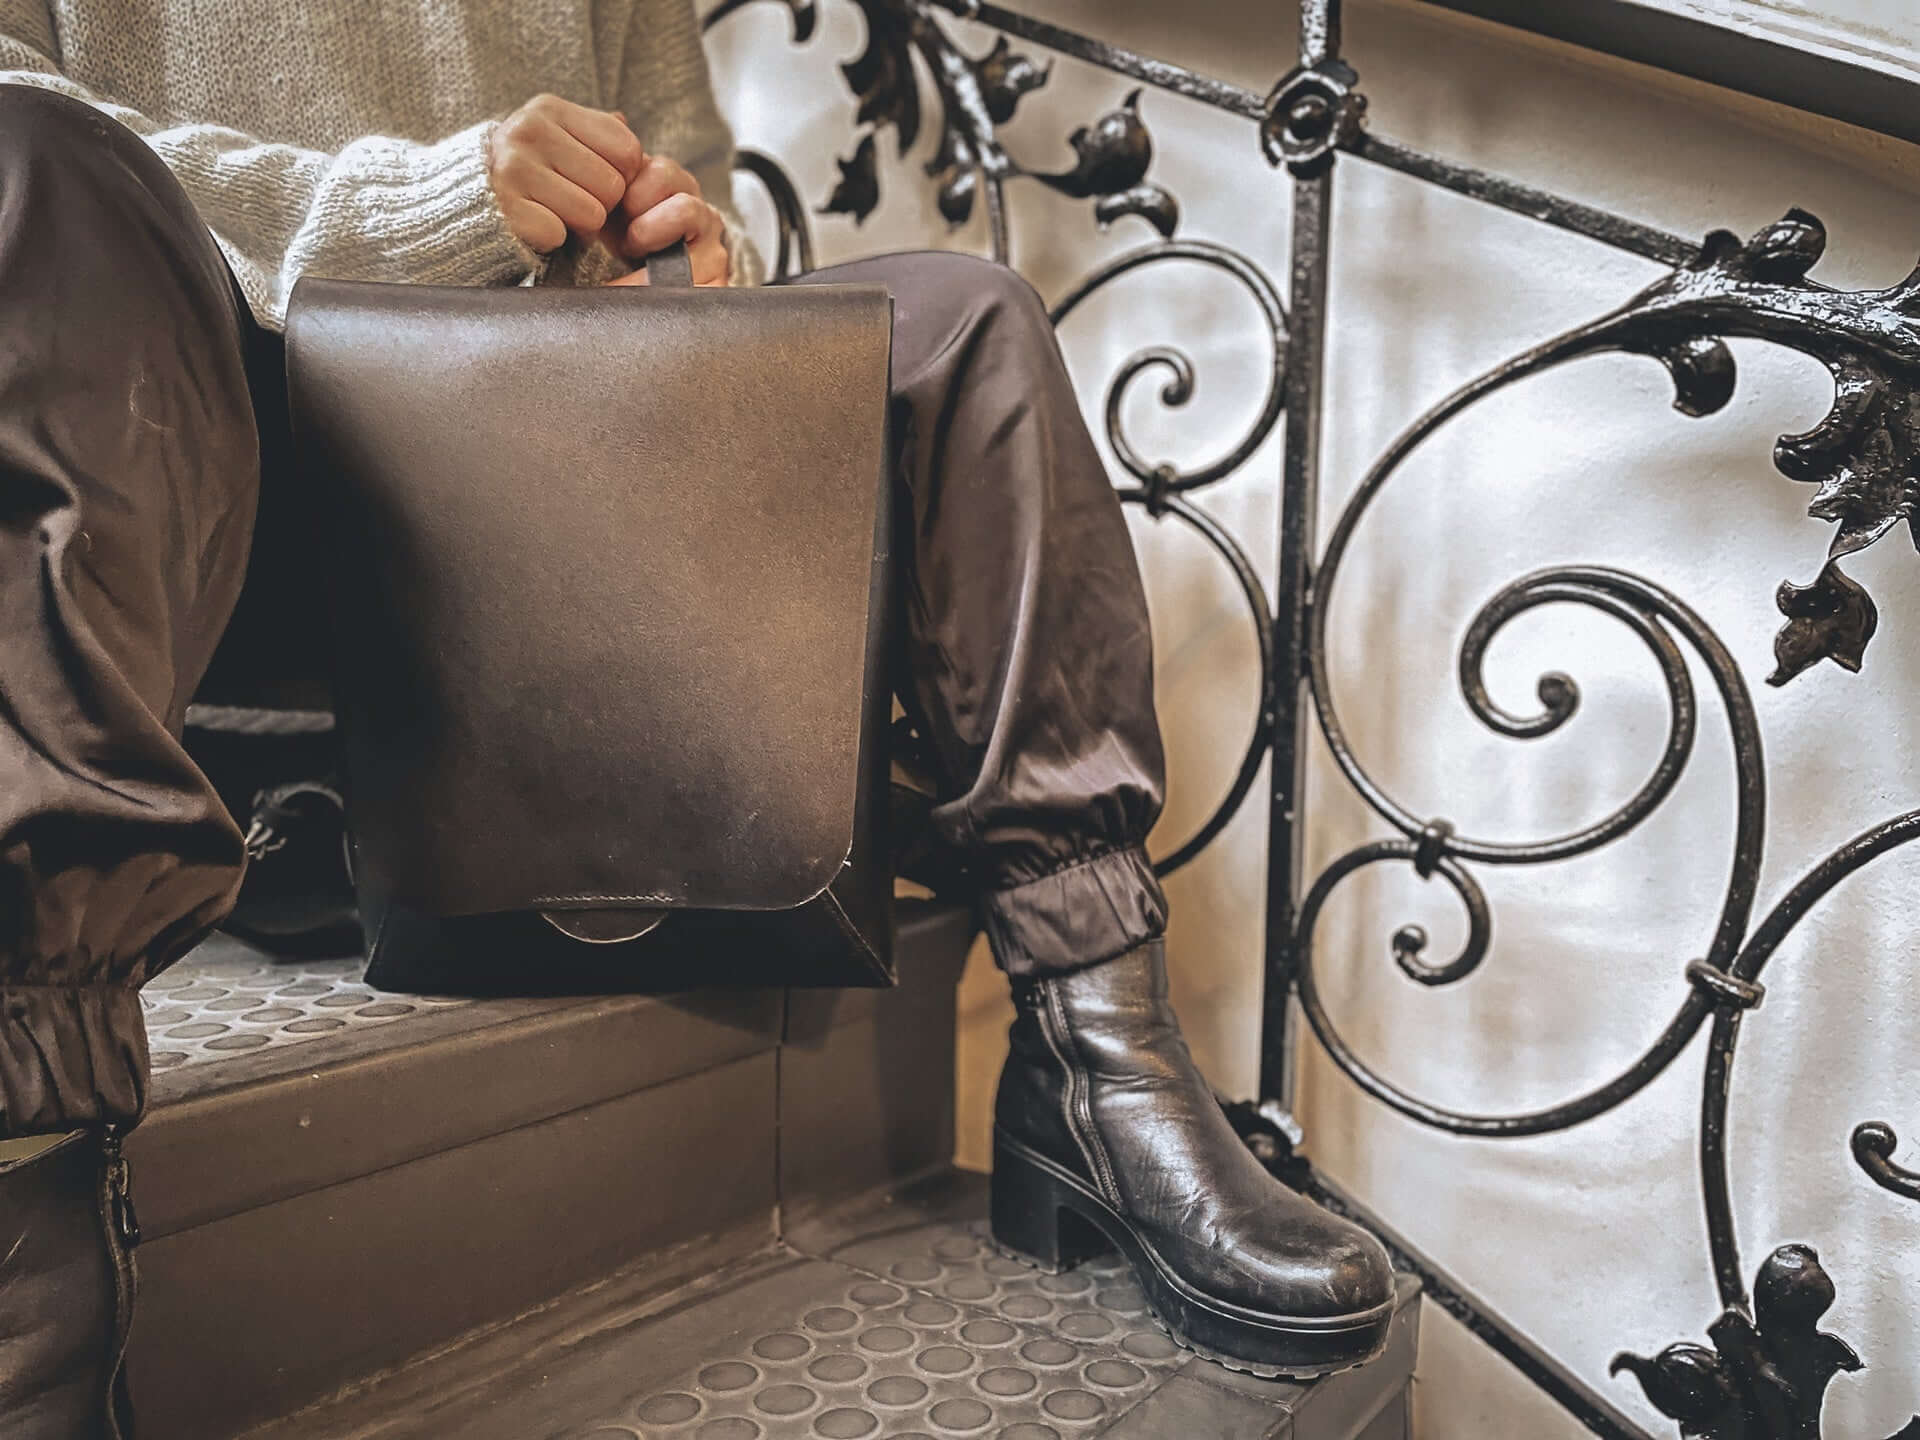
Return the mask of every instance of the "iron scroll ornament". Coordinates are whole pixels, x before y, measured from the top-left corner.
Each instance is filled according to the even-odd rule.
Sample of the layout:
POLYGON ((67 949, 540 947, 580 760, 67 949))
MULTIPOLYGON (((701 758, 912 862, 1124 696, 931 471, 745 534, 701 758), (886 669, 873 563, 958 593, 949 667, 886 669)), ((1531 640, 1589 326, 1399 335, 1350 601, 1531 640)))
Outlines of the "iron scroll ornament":
MULTIPOLYGON (((1473 714, 1497 733, 1528 739, 1554 732, 1578 710, 1578 685, 1557 671, 1538 681, 1539 714, 1513 715, 1491 701, 1481 670, 1492 637, 1515 616, 1542 603, 1579 603, 1612 615, 1642 639, 1661 668, 1671 702, 1668 740, 1650 776, 1625 804, 1574 833, 1538 842, 1499 842, 1459 836, 1446 821, 1422 819, 1394 801, 1358 763, 1334 704, 1326 659, 1329 602, 1353 533, 1380 490, 1428 435, 1494 390, 1581 356, 1612 350, 1650 355, 1668 367, 1682 413, 1709 415, 1731 399, 1736 372, 1723 336, 1761 338, 1819 358, 1835 377, 1835 406, 1812 430, 1780 438, 1773 459, 1784 475, 1819 485, 1809 512, 1838 526, 1819 574, 1809 585, 1782 584, 1776 600, 1787 621, 1776 639, 1773 684, 1784 684, 1824 658, 1856 671, 1878 620, 1870 597, 1836 563, 1906 521, 1920 543, 1920 399, 1920 270, 1885 291, 1837 292, 1806 278, 1826 239, 1819 221, 1798 209, 1743 244, 1725 231, 1711 234, 1696 257, 1603 318, 1540 345, 1457 390, 1406 430, 1371 468, 1331 530, 1309 604, 1308 677, 1316 714, 1335 761, 1366 802, 1401 833, 1336 858, 1303 898, 1294 939, 1302 1013, 1337 1065, 1371 1095, 1421 1123, 1456 1134, 1509 1138, 1571 1128, 1625 1101, 1666 1070, 1707 1020, 1713 1021, 1703 1086, 1700 1155, 1712 1261, 1725 1312, 1711 1329, 1716 1349, 1677 1344, 1650 1359, 1623 1352, 1613 1368, 1634 1373, 1657 1408, 1706 1440, 1818 1440, 1820 1403, 1832 1376, 1860 1365, 1852 1351, 1813 1324, 1832 1301, 1833 1285, 1808 1248, 1784 1246, 1769 1258, 1750 1302, 1739 1262, 1725 1152, 1726 1113, 1740 1017, 1764 998, 1759 972, 1797 922, 1841 881, 1883 853, 1920 837, 1920 810, 1887 821, 1827 857, 1750 930, 1765 829, 1765 776, 1756 710, 1736 662, 1708 625, 1673 595, 1625 571, 1560 566, 1507 585, 1472 619, 1460 650, 1460 685, 1473 714), (1466 907, 1470 933, 1459 955, 1439 965, 1424 959, 1425 933, 1410 925, 1394 934, 1393 959, 1412 980, 1429 985, 1453 984, 1478 968, 1490 945, 1492 917, 1466 862, 1533 865, 1586 853, 1625 835, 1661 805, 1685 766, 1697 731, 1697 704, 1680 640, 1700 658, 1720 694, 1732 732, 1737 784, 1734 854, 1718 922, 1706 955, 1685 967, 1690 989, 1673 1020, 1641 1057, 1609 1081, 1563 1104, 1520 1115, 1467 1115, 1435 1106, 1387 1082, 1349 1047, 1321 1001, 1314 972, 1313 933, 1329 893, 1356 870, 1385 861, 1411 862, 1422 877, 1442 876, 1466 907)), ((1854 1132, 1854 1159, 1883 1190, 1920 1200, 1920 1176, 1894 1163, 1892 1128, 1872 1121, 1854 1132)), ((1920 1418, 1895 1439, 1920 1440, 1920 1418)))
POLYGON ((1166 262, 1193 262, 1221 271, 1236 281, 1256 303, 1271 339, 1264 396, 1254 422, 1223 454, 1190 469, 1147 461, 1126 437, 1122 405, 1132 382, 1154 368, 1168 373, 1158 398, 1174 409, 1189 403, 1196 386, 1195 368, 1186 353, 1167 345, 1143 348, 1123 363, 1108 385, 1105 409, 1106 434, 1114 455, 1136 483, 1119 487, 1121 502, 1140 506, 1157 521, 1171 515, 1195 530, 1228 565, 1250 614, 1258 654, 1257 718, 1232 783, 1207 820, 1181 845, 1154 863, 1155 873, 1163 877, 1188 864, 1225 829, 1251 792, 1273 743, 1278 675, 1273 607, 1255 566, 1232 533, 1186 497, 1235 473, 1266 441, 1283 412, 1288 322, 1280 295, 1265 272, 1240 253, 1209 242, 1169 239, 1121 255, 1097 268, 1051 308, 1050 317, 1057 327, 1085 300, 1130 271, 1166 262))
MULTIPOLYGON (((1748 1301, 1734 1232, 1724 1142, 1730 1070, 1741 1016, 1765 996, 1757 976, 1783 937, 1832 886, 1883 852, 1920 834, 1920 810, 1877 828, 1827 858, 1749 934, 1765 827, 1765 783, 1757 718, 1738 666, 1710 627, 1673 595, 1631 574, 1588 566, 1543 571, 1507 586, 1474 617, 1461 652, 1461 683, 1474 714, 1497 732, 1522 739, 1554 732, 1577 711, 1579 687, 1560 673, 1541 678, 1538 715, 1510 715, 1492 702, 1480 673, 1491 638, 1515 616, 1544 603, 1581 603, 1617 617, 1651 649, 1672 702, 1668 740, 1650 776, 1625 805, 1575 833, 1534 844, 1475 840, 1399 808, 1361 769, 1341 733, 1325 672, 1327 603, 1350 535, 1378 491, 1425 436, 1495 389, 1581 356, 1614 349, 1653 356, 1670 370, 1682 413, 1705 416, 1728 403, 1736 377, 1724 336, 1768 339, 1815 356, 1835 375, 1835 406, 1817 427, 1779 440, 1774 463, 1786 476, 1818 485, 1810 512, 1838 526, 1824 563, 1808 583, 1781 582, 1773 684, 1783 684, 1825 659, 1857 671, 1879 621, 1871 597, 1836 563, 1906 520, 1920 546, 1915 458, 1920 452, 1920 271, 1887 291, 1836 292, 1806 278, 1826 243, 1819 221, 1797 210, 1746 242, 1716 231, 1693 257, 1612 313, 1522 355, 1437 405, 1383 455, 1339 518, 1310 586, 1305 653, 1312 702, 1337 761, 1364 798, 1402 833, 1336 859, 1305 896, 1292 934, 1303 1012, 1338 1065, 1377 1098, 1427 1124, 1456 1133, 1511 1137, 1573 1127, 1625 1101, 1666 1070, 1704 1023, 1712 1022, 1699 1147, 1713 1266, 1725 1310, 1710 1329, 1716 1348, 1676 1344, 1650 1359, 1624 1353, 1616 1361, 1686 1433, 1714 1440, 1817 1440, 1821 1401, 1832 1377, 1859 1365, 1850 1348, 1814 1324, 1832 1300, 1832 1284, 1806 1247, 1781 1247, 1761 1269, 1755 1300, 1748 1301), (1474 972, 1491 944, 1491 912, 1466 862, 1533 864, 1585 853, 1623 837, 1663 804, 1691 755, 1699 720, 1685 648, 1694 651, 1720 694, 1733 732, 1739 803, 1730 875, 1711 945, 1684 969, 1690 987, 1678 1012, 1647 1052, 1614 1079, 1567 1103, 1522 1116, 1461 1116, 1394 1089, 1347 1047, 1319 1002, 1312 962, 1313 929, 1330 891, 1358 868, 1393 859, 1447 880, 1468 911, 1469 937, 1459 956, 1437 963, 1426 959, 1427 936, 1412 925, 1394 934, 1394 961, 1417 983, 1444 986, 1474 972)), ((1009 258, 1004 182, 1025 175, 1094 204, 1101 224, 1130 213, 1152 222, 1164 240, 1098 270, 1053 312, 1056 324, 1090 292, 1140 263, 1177 257, 1215 265, 1241 279, 1266 311, 1273 331, 1276 382, 1252 430, 1218 461, 1186 472, 1147 460, 1126 441, 1119 410, 1130 383, 1153 367, 1167 372, 1162 403, 1182 406, 1193 392, 1192 364, 1167 346, 1137 351, 1107 388, 1107 430, 1115 456, 1135 481, 1121 498, 1187 521, 1228 561, 1252 610, 1260 648, 1260 719, 1234 786, 1198 835, 1157 866, 1163 874, 1193 857, 1237 811, 1277 734, 1276 619, 1254 570, 1233 537, 1184 496, 1237 468, 1269 434, 1280 413, 1287 321, 1267 277, 1234 251, 1171 239, 1179 217, 1170 195, 1145 181, 1153 150, 1134 91, 1122 106, 1072 137, 1076 165, 1049 175, 1018 166, 993 133, 1050 73, 998 40, 986 55, 970 57, 949 39, 936 13, 974 14, 971 0, 857 0, 868 24, 865 50, 843 69, 866 129, 823 211, 863 219, 879 202, 878 131, 891 125, 904 155, 921 132, 917 55, 940 104, 940 139, 928 169, 947 220, 962 224, 984 194, 994 258, 1009 258)), ((1322 63, 1285 76, 1266 100, 1260 139, 1269 159, 1302 177, 1321 174, 1336 150, 1354 148, 1364 104, 1344 67, 1322 63)), ((1920 1175, 1895 1163, 1892 1129, 1873 1121, 1856 1129, 1852 1150, 1863 1171, 1890 1193, 1920 1200, 1920 1175)), ((786 0, 800 41, 814 28, 814 0, 786 0)), ((792 201, 778 208, 782 234, 805 225, 792 201)), ((725 0, 709 23, 749 2, 725 0)), ((1920 1440, 1918 1419, 1895 1440, 1920 1440)), ((1686 253, 1674 239, 1663 261, 1686 253)))
MULTIPOLYGON (((854 0, 866 19, 866 47, 840 70, 857 103, 856 124, 866 128, 850 157, 839 160, 840 180, 820 211, 864 220, 879 204, 878 136, 891 127, 901 156, 910 151, 920 136, 924 113, 915 56, 919 57, 939 105, 938 142, 924 169, 936 186, 936 205, 952 227, 970 220, 977 200, 984 195, 993 258, 1006 263, 1010 250, 1004 185, 1013 178, 1031 178, 1072 198, 1093 200, 1095 218, 1103 227, 1124 216, 1138 216, 1168 239, 1178 229, 1179 205, 1167 190, 1146 178, 1153 158, 1153 139, 1139 112, 1140 90, 1136 89, 1115 109, 1069 136, 1076 163, 1058 172, 1025 167, 1001 145, 996 128, 1013 118, 1022 97, 1046 85, 1051 68, 1012 48, 1003 34, 985 55, 971 56, 948 34, 938 15, 969 17, 979 8, 972 0, 854 0)), ((791 14, 795 42, 809 40, 817 26, 816 0, 783 0, 791 14)), ((754 0, 725 0, 705 17, 707 29, 754 0)))

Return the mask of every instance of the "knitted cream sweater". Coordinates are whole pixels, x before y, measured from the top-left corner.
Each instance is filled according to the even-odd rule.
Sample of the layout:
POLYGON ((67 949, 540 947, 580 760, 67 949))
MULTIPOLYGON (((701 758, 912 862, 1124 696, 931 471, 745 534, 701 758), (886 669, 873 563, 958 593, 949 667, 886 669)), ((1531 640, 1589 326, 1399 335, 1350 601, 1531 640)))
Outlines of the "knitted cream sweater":
POLYGON ((757 264, 731 216, 732 136, 712 93, 693 0, 0 0, 0 81, 43 85, 91 102, 144 137, 177 175, 222 246, 259 320, 281 329, 289 291, 298 275, 458 284, 515 283, 538 271, 540 260, 510 232, 491 189, 486 162, 489 127, 535 94, 549 92, 595 108, 623 111, 645 146, 684 163, 727 217, 734 283, 751 283, 757 264))

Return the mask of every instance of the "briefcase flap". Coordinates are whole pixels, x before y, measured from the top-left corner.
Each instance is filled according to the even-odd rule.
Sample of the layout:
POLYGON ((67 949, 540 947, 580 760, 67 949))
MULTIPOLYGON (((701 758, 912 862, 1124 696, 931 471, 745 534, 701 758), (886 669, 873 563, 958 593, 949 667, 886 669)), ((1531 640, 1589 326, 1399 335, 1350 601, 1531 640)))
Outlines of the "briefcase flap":
POLYGON ((868 634, 883 594, 890 301, 883 287, 510 289, 398 286, 303 279, 295 289, 286 339, 295 428, 336 588, 336 668, 357 857, 397 899, 446 916, 538 908, 787 909, 819 895, 845 864, 852 844, 863 706, 882 676, 868 634))

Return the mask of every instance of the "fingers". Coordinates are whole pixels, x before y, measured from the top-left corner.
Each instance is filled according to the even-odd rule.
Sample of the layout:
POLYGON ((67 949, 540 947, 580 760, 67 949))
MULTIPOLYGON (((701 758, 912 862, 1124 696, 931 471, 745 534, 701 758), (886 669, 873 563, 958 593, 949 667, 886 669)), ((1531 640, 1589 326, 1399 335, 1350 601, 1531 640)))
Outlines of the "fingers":
POLYGON ((537 156, 552 173, 564 178, 594 197, 603 211, 602 221, 620 205, 628 185, 628 178, 609 161, 569 132, 556 128, 541 136, 535 143, 537 156))
POLYGON ((502 214, 513 234, 537 254, 545 254, 558 249, 567 242, 568 230, 566 224, 548 209, 523 197, 501 194, 500 201, 502 214))
MULTIPOLYGON (((678 195, 690 196, 696 200, 702 199, 701 187, 695 177, 677 162, 665 156, 649 154, 625 190, 621 206, 627 215, 638 218, 644 216, 669 199, 678 195)), ((625 247, 630 258, 640 258, 658 245, 645 249, 625 247)))
POLYGON ((697 179, 678 162, 667 156, 648 154, 633 175, 626 196, 627 208, 635 214, 643 213, 671 195, 685 193, 702 199, 702 189, 697 179))
POLYGON ((716 229, 712 237, 690 245, 689 251, 692 267, 694 283, 699 286, 726 286, 730 270, 729 257, 724 241, 724 227, 716 229))
POLYGON ((600 238, 631 259, 641 259, 677 241, 686 242, 696 285, 725 285, 729 269, 723 218, 703 200, 698 179, 668 157, 648 155, 621 114, 596 110, 550 95, 539 95, 497 125, 489 140, 489 172, 504 217, 515 235, 537 252, 549 252, 563 245, 570 232, 585 239, 600 238))
POLYGON ((696 196, 682 193, 670 196, 638 215, 627 227, 624 248, 631 258, 642 258, 678 241, 685 241, 690 249, 720 225, 718 214, 696 196))
POLYGON ((681 240, 687 244, 696 285, 724 284, 729 270, 724 238, 724 221, 718 212, 695 195, 683 192, 672 194, 635 218, 627 228, 623 247, 628 255, 640 259, 681 240))
POLYGON ((588 239, 602 231, 646 162, 643 149, 621 117, 543 94, 527 102, 493 129, 489 142, 489 176, 509 228, 535 251, 549 251, 564 243, 568 230, 588 239))
POLYGON ((590 192, 554 170, 542 169, 531 172, 525 178, 522 193, 527 200, 546 209, 560 220, 565 228, 583 237, 592 237, 606 224, 608 208, 590 192))
MULTIPOLYGON (((642 170, 646 157, 642 144, 628 126, 624 116, 592 109, 563 100, 555 100, 554 118, 565 131, 613 168, 625 182, 631 182, 642 170)), ((609 207, 619 202, 617 193, 606 201, 609 207)))

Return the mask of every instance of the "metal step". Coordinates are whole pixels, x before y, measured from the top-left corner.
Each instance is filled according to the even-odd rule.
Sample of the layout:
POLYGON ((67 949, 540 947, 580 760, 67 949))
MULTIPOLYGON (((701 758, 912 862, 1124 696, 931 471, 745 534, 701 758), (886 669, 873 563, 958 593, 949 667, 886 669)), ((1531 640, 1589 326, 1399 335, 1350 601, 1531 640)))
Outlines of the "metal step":
POLYGON ((436 1002, 373 994, 358 983, 359 962, 282 961, 223 938, 186 957, 149 995, 150 1047, 161 1057, 150 1114, 127 1144, 143 1228, 141 1288, 127 1364, 143 1440, 219 1440, 632 1269, 650 1289, 683 1283, 763 1250, 775 1238, 779 1210, 812 1211, 947 1162, 953 1150, 954 991, 973 930, 967 912, 949 907, 902 905, 899 920, 900 987, 884 991, 727 990, 680 995, 436 1002))
POLYGON ((750 1261, 667 1294, 648 1294, 643 1275, 602 1287, 330 1403, 256 1430, 249 1440, 891 1440, 978 1436, 1010 1440, 1406 1440, 1418 1316, 1417 1285, 1407 1280, 1387 1353, 1366 1367, 1311 1384, 1251 1379, 1185 1353, 1155 1323, 1123 1263, 1111 1256, 1054 1277, 996 1254, 986 1237, 984 1178, 948 1171, 899 1195, 814 1218, 750 1261))
POLYGON ((761 1440, 920 1437, 1404 1440, 1417 1313, 1410 1285, 1388 1354, 1369 1366, 1310 1386, 1242 1377, 1180 1351, 1156 1326, 1117 1260, 1048 1278, 995 1255, 984 1240, 985 1180, 953 1172, 954 990, 973 931, 962 910, 902 905, 899 988, 886 991, 723 991, 666 997, 445 1001, 377 995, 358 983, 359 961, 282 961, 224 939, 202 947, 148 994, 150 1041, 159 1061, 152 1114, 128 1143, 146 1236, 129 1369, 143 1440, 761 1440))

